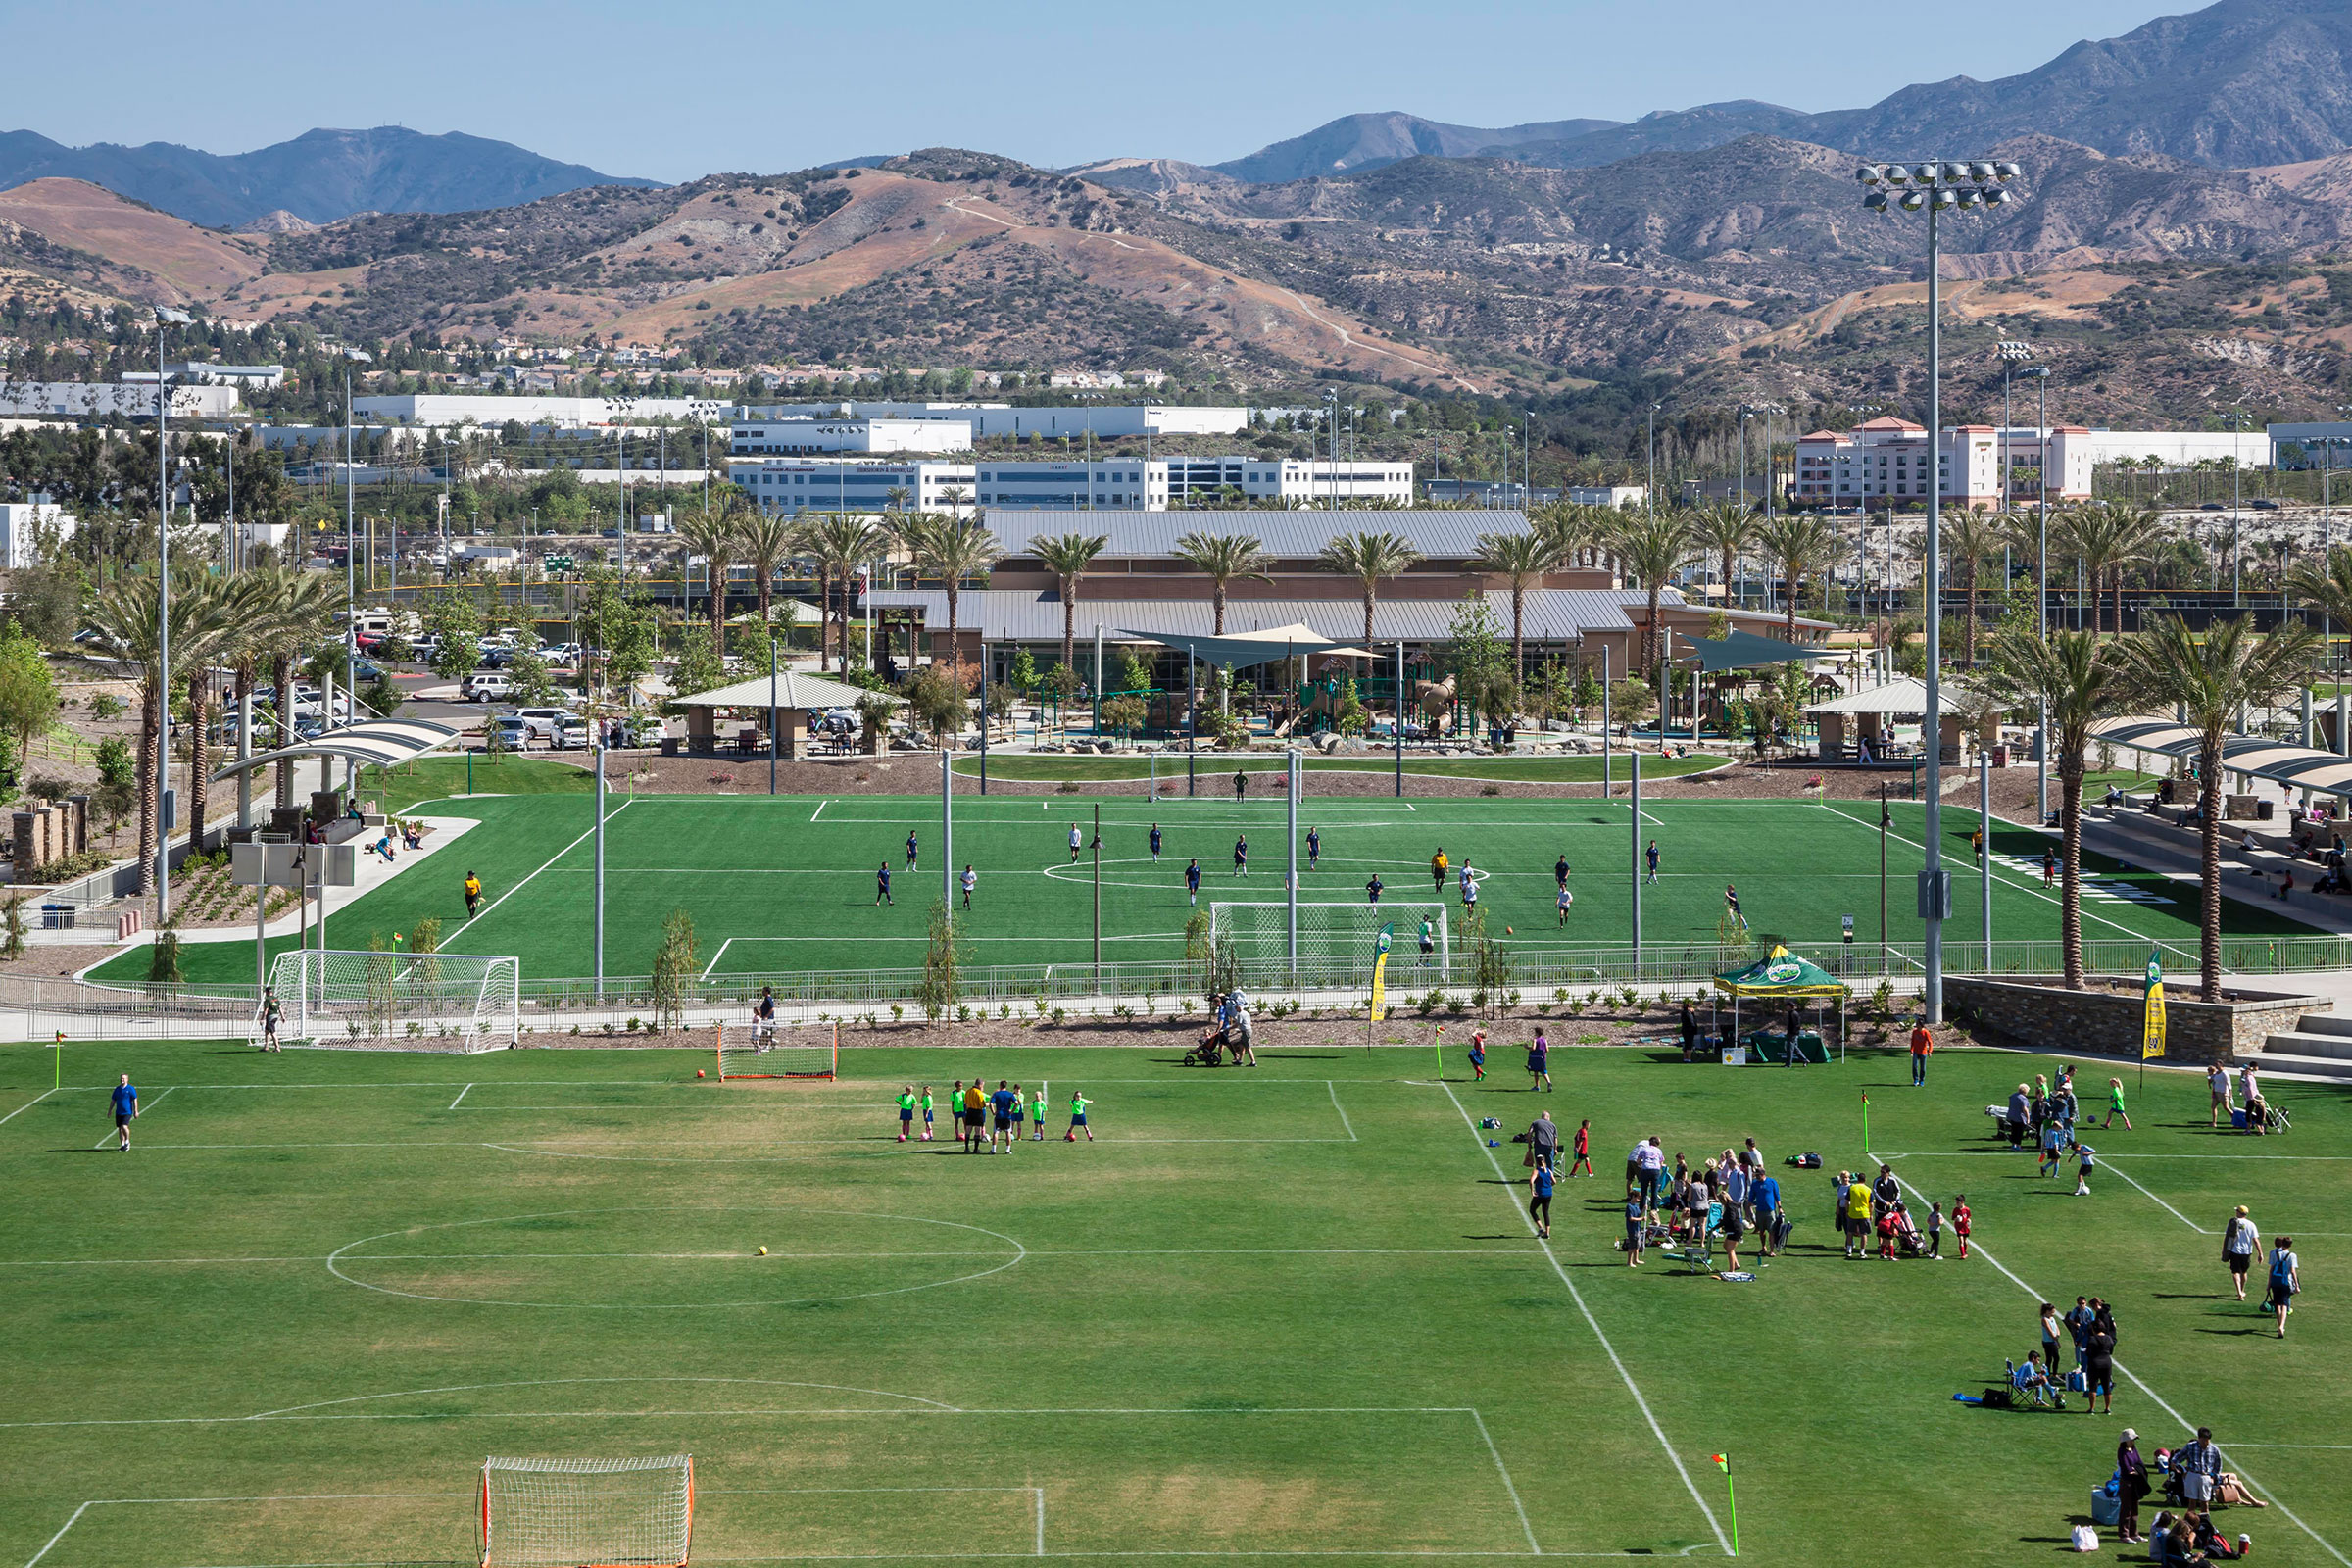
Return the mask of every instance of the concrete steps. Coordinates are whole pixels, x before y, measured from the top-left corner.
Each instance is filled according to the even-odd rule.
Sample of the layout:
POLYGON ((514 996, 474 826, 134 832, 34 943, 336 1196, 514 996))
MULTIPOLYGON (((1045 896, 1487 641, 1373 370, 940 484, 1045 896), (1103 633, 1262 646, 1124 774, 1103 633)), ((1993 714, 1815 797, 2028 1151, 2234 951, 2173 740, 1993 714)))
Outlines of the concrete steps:
POLYGON ((2330 1014, 2305 1013, 2299 1018, 2295 1029, 2268 1035, 2258 1058, 2261 1067, 2303 1076, 2352 1080, 2352 1018, 2330 1014))

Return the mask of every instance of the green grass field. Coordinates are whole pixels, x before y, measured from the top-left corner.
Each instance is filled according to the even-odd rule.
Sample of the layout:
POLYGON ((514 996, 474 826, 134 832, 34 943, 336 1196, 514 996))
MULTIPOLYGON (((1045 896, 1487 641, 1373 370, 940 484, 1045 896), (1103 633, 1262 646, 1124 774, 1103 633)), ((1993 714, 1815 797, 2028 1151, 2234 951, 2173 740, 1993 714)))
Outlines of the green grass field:
POLYGON ((1557 1094, 1531 1098, 1505 1049, 1485 1085, 1419 1046, 1269 1050, 1258 1071, 1181 1069, 1174 1050, 1008 1049, 1005 1042, 945 1052, 848 1050, 841 1083, 697 1083, 687 1053, 505 1052, 467 1058, 156 1046, 66 1049, 59 1091, 46 1050, 0 1052, 0 1559, 36 1568, 273 1567, 474 1561, 472 1484, 484 1455, 694 1455, 698 1562, 1058 1556, 1341 1557, 1721 1556, 1733 1525, 1714 1452, 1735 1465, 1740 1555, 1766 1564, 2012 1564, 2050 1557, 2131 1424, 2152 1449, 2206 1422, 2272 1509, 2226 1516, 2281 1568, 2340 1563, 2352 1538, 2343 1279, 2352 1255, 2352 1101, 2338 1089, 2274 1085, 2297 1130, 2263 1143, 2207 1132, 2201 1082, 2159 1072, 2132 1103, 2137 1131, 2090 1132, 2104 1165, 2087 1200, 1989 1143, 1981 1107, 2046 1060, 1941 1052, 1924 1093, 1886 1053, 1800 1072, 1683 1065, 1665 1051, 1569 1051, 1554 1056, 1557 1094), (1656 1253, 1637 1272, 1612 1250, 1623 1152, 1647 1132, 1695 1158, 1753 1135, 1786 1183, 1795 1239, 1749 1283, 1722 1283, 1656 1253), (1779 1164, 1805 1148, 1859 1165, 1864 1092, 1874 1140, 1924 1201, 1968 1193, 1980 1250, 1968 1262, 1846 1262, 1828 1236, 1828 1177, 1779 1164), (981 1074, 1088 1095, 1099 1143, 1034 1142, 993 1159, 893 1139, 898 1084, 981 1074), (2034 1301, 2112 1300, 2123 1367, 2112 1416, 1986 1411, 1956 1404, 2034 1345, 2034 1301), (2308 1290, 2286 1342, 2229 1298, 2215 1232, 2237 1201, 2296 1239, 2308 1290), (1542 1106, 1567 1127, 1591 1117, 1600 1179, 1564 1185, 1548 1247, 1531 1235, 1510 1134, 1542 1106), (103 1092, 122 1069, 145 1092, 133 1150, 116 1153, 103 1092))
MULTIPOLYGON (((612 799, 607 825, 607 973, 646 974, 665 917, 677 907, 694 915, 703 960, 712 974, 914 966, 922 960, 928 908, 940 890, 938 802, 911 797, 642 797, 612 799), (874 871, 892 867, 894 905, 878 905, 874 871), (906 872, 905 838, 920 834, 919 869, 906 872)), ((1085 838, 1102 810, 1103 953, 1106 960, 1180 958, 1189 913, 1182 870, 1197 856, 1203 870, 1201 902, 1281 900, 1284 807, 1276 801, 958 797, 956 852, 980 877, 967 938, 973 963, 1079 963, 1093 954, 1092 858, 1073 864, 1067 845, 1073 823, 1085 838), (1248 835, 1251 874, 1233 875, 1233 842, 1248 835), (1162 861, 1152 863, 1147 833, 1155 820, 1165 832, 1162 861)), ((1322 829, 1322 867, 1302 874, 1303 899, 1359 906, 1376 871, 1390 906, 1432 899, 1427 858, 1439 847, 1478 868, 1487 919, 1524 946, 1622 945, 1631 926, 1631 813, 1625 802, 1501 799, 1309 800, 1299 824, 1322 829), (1575 908, 1564 926, 1555 915, 1552 863, 1563 851, 1574 868, 1575 908)), ((329 945, 357 949, 439 916, 447 951, 515 955, 526 978, 582 976, 593 972, 593 799, 575 793, 457 798, 419 808, 479 824, 329 917, 329 945), (482 916, 467 923, 459 883, 471 867, 487 888, 482 916)), ((1661 845, 1661 881, 1643 889, 1644 940, 1661 946, 1713 944, 1727 881, 1738 884, 1750 927, 1819 947, 1840 942, 1840 916, 1853 915, 1859 943, 1877 939, 1880 831, 1870 803, 1645 802, 1642 836, 1661 845)), ((2195 888, 2090 858, 2085 937, 2195 945, 2195 888)), ((2054 939, 2059 906, 2039 877, 2040 834, 1995 824, 1994 938, 2054 939)), ((1889 933, 1896 942, 1919 938, 1912 884, 1920 854, 1921 807, 1897 801, 1889 843, 1889 933)), ((1967 846, 1975 814, 1946 808, 1946 853, 1959 860, 1952 938, 1974 940, 1983 904, 1967 846)), ((241 940, 187 945, 182 966, 191 981, 251 980, 251 945, 241 940)), ((2225 929, 2251 939, 2311 929, 2264 908, 2228 902, 2225 929)), ((144 979, 148 955, 136 949, 99 968, 98 978, 144 979)))

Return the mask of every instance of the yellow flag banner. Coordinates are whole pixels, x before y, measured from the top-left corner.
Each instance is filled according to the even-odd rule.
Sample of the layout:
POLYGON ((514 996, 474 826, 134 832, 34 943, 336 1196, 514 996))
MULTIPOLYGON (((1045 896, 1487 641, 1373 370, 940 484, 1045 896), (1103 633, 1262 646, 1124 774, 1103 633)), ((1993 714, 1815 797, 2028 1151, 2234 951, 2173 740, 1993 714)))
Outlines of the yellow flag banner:
POLYGON ((2143 1021, 2142 1060, 2165 1055, 2167 1026, 2162 968, 2158 953, 2152 949, 2146 969, 2145 998, 2143 1021))
POLYGON ((1377 1022, 1385 1018, 1385 969, 1394 940, 1394 923, 1382 926, 1376 941, 1374 973, 1372 980, 1370 1005, 1370 1021, 1377 1022))

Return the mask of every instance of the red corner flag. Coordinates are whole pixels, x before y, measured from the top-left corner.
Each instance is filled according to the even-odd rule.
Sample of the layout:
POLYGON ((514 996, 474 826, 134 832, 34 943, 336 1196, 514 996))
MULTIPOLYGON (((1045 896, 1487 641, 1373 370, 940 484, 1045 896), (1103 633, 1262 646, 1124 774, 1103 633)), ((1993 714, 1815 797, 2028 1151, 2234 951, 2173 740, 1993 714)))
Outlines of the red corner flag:
POLYGON ((1711 1455, 1712 1460, 1723 1470, 1728 1473, 1728 1457, 1724 1454, 1719 1453, 1711 1455))

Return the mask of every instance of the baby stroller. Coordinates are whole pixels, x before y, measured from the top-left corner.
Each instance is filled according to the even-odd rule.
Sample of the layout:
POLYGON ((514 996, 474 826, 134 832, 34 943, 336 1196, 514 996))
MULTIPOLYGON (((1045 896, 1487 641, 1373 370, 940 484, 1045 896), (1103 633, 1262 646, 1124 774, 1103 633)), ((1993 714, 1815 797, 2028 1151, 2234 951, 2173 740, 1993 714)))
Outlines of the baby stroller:
POLYGON ((1894 1225, 1893 1239, 1898 1252, 1901 1256, 1916 1257, 1925 1255, 1929 1250, 1926 1238, 1922 1235, 1906 1209, 1898 1208, 1893 1213, 1894 1225))
POLYGON ((2291 1118, 2287 1109, 2282 1105, 2264 1100, 2258 1102, 2263 1126, 2267 1133, 2286 1133, 2291 1131, 2291 1118))
POLYGON ((1203 1031, 1195 1047, 1188 1051, 1182 1060, 1181 1065, 1215 1067, 1222 1064, 1222 1054, 1225 1045, 1225 1032, 1219 1028, 1203 1031))

